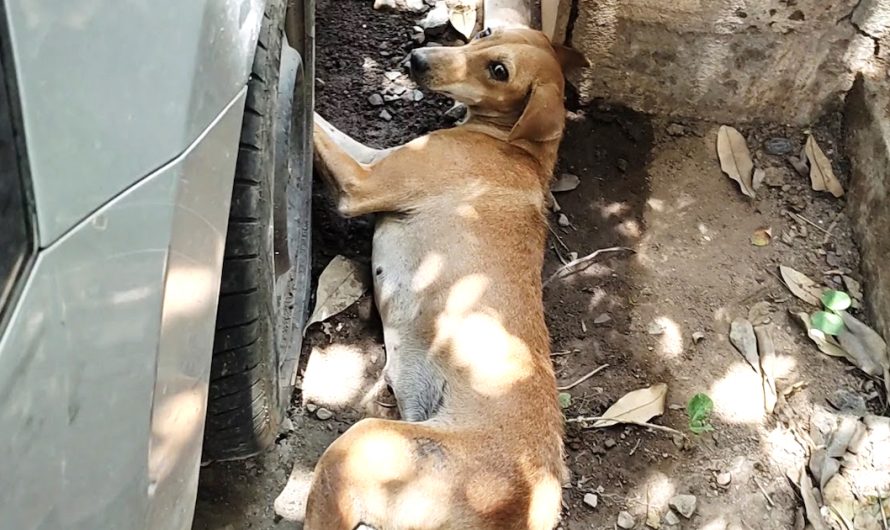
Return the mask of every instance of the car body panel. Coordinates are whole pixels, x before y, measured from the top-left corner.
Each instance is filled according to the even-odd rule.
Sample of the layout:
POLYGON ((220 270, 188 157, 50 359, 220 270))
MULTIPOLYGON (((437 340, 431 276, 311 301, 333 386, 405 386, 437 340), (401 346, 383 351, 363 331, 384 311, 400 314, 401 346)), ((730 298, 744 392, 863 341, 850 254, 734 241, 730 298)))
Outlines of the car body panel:
POLYGON ((96 209, 143 177, 173 159, 189 145, 245 85, 250 70, 264 7, 264 0, 69 0, 59 2, 47 0, 6 0, 6 11, 20 95, 38 223, 39 247, 47 246, 96 209))
POLYGON ((0 530, 54 529, 184 529, 190 526, 196 491, 216 307, 230 197, 246 90, 242 88, 212 123, 183 154, 114 198, 39 254, 0 342, 0 497, 0 530))

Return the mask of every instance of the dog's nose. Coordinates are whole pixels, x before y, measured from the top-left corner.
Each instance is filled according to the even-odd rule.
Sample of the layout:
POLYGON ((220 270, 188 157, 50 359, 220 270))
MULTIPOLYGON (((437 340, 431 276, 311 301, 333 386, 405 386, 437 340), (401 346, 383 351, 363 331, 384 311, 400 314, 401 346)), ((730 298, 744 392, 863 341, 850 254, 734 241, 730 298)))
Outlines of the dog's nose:
POLYGON ((429 69, 429 65, 426 59, 422 54, 415 50, 411 52, 410 59, 410 67, 412 75, 421 74, 425 72, 429 69))

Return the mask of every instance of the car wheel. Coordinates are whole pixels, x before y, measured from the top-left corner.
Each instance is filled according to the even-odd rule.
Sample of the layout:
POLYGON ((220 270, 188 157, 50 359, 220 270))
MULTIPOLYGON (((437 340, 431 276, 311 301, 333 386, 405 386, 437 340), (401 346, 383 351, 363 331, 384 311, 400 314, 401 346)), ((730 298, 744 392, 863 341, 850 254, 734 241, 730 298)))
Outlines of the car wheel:
POLYGON ((292 392, 300 348, 300 333, 305 321, 309 295, 310 269, 311 167, 311 77, 304 79, 300 54, 289 46, 284 34, 285 0, 274 0, 267 3, 248 87, 231 203, 218 306, 204 442, 204 461, 250 457, 268 447, 275 439, 292 392))

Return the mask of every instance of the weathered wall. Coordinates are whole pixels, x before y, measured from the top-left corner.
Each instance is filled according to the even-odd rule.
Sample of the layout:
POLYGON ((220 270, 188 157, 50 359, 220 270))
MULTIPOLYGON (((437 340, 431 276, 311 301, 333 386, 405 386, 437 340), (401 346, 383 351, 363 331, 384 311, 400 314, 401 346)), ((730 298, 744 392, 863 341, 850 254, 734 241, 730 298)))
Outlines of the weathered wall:
POLYGON ((854 228, 861 249, 867 306, 878 325, 878 330, 885 337, 890 338, 890 86, 885 79, 866 78, 858 81, 848 96, 845 117, 845 128, 847 132, 847 152, 851 160, 852 168, 849 202, 854 228))
POLYGON ((571 44, 584 52, 593 65, 575 82, 585 100, 600 98, 624 104, 644 112, 732 121, 763 120, 806 125, 830 106, 839 106, 858 71, 886 68, 876 56, 890 53, 890 43, 882 47, 876 44, 887 35, 890 0, 657 0, 573 0, 575 17, 555 29, 557 39, 567 30, 571 44))

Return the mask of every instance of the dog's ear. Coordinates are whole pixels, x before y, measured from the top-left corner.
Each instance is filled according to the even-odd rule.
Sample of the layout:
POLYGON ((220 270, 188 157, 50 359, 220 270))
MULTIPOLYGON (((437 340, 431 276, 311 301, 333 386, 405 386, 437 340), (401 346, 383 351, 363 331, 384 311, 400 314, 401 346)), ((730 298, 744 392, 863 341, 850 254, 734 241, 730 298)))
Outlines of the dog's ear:
POLYGON ((525 109, 509 134, 508 141, 525 140, 536 142, 542 142, 559 138, 563 130, 565 122, 565 112, 561 89, 554 83, 534 85, 528 98, 525 109))
POLYGON ((552 46, 563 71, 566 75, 576 70, 590 66, 589 62, 582 53, 572 48, 558 44, 553 44, 552 46))

